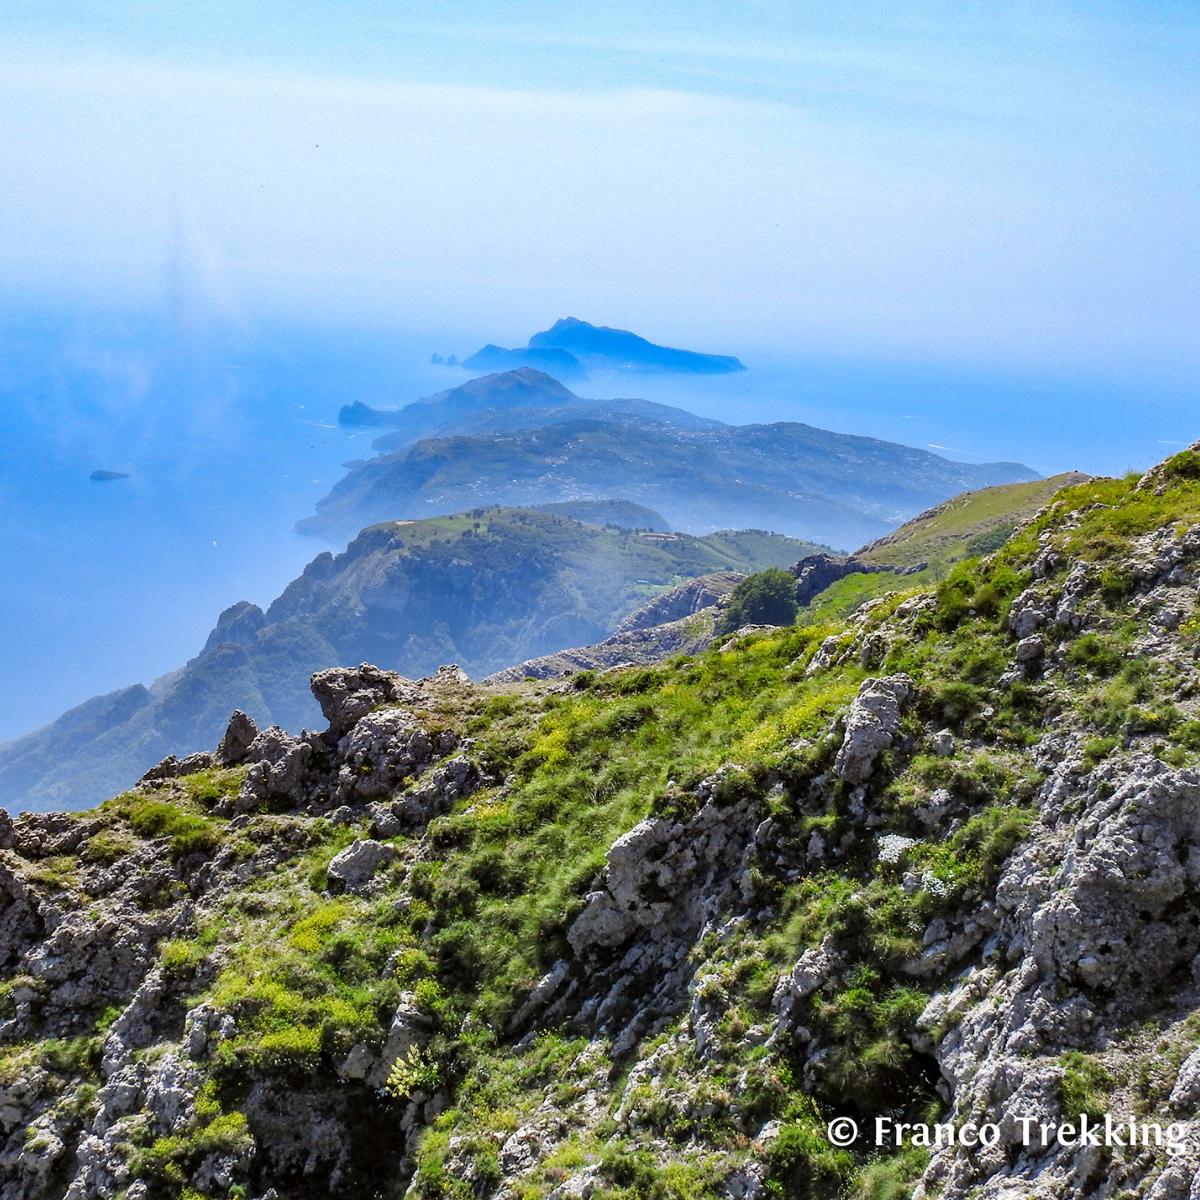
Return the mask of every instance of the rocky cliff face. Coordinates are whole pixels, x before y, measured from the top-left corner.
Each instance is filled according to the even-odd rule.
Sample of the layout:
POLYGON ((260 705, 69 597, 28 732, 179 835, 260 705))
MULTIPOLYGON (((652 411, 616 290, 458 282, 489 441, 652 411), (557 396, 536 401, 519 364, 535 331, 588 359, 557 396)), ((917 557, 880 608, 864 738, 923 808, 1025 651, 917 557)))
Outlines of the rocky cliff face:
POLYGON ((1200 700, 1200 455, 1191 451, 1135 481, 1095 481, 1069 489, 996 554, 960 564, 938 588, 877 599, 840 627, 765 631, 679 663, 604 672, 576 683, 480 689, 451 668, 416 683, 371 667, 321 672, 313 684, 329 728, 297 738, 235 718, 214 754, 164 762, 136 789, 87 814, 28 816, 3 823, 0 1197, 204 1196, 753 1197, 1191 1197, 1200 1185, 1200 700), (946 1129, 995 1128, 982 1147, 872 1144, 875 1123, 936 1121, 946 1129), (1107 1146, 1026 1136, 1029 1130, 1110 1115, 1116 1126, 1107 1146), (848 1148, 831 1145, 825 1124, 838 1116, 856 1121, 862 1137, 848 1148))

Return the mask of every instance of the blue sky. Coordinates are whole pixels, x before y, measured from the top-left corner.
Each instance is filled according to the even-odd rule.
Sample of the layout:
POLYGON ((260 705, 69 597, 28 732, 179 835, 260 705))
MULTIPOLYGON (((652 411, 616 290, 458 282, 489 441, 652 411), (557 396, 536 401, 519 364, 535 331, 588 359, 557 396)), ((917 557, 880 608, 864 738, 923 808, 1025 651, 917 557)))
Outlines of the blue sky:
POLYGON ((566 311, 636 327, 667 341, 1117 375, 1176 383, 1195 372, 1200 190, 1200 12, 1194 4, 661 4, 103 3, 9 3, 0 19, 0 228, 0 275, 20 298, 140 304, 159 296, 167 266, 183 257, 215 310, 233 315, 471 331, 513 341, 566 311))

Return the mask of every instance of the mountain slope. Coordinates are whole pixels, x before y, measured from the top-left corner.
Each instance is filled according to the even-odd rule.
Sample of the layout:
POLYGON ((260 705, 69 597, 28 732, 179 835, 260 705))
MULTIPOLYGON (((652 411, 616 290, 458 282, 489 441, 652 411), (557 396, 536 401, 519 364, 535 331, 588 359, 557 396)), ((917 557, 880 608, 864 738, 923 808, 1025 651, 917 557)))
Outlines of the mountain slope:
POLYGON ((377 410, 361 403, 343 407, 338 420, 345 425, 394 426, 395 432, 382 435, 373 442, 375 449, 394 452, 424 437, 508 432, 579 419, 645 421, 688 429, 716 429, 723 423, 697 416, 679 408, 639 399, 590 400, 577 396, 552 377, 540 371, 526 368, 484 376, 395 410, 377 410))
POLYGON ((416 401, 397 410, 377 410, 361 403, 342 407, 338 421, 348 424, 381 424, 403 426, 410 440, 452 428, 457 420, 488 410, 520 409, 559 406, 577 401, 573 393, 556 379, 536 369, 524 368, 483 375, 456 387, 416 401))
POLYGON ((956 496, 920 514, 894 531, 858 550, 854 556, 861 561, 875 565, 912 566, 920 562, 942 569, 961 558, 997 549, 1020 526, 1029 520, 1063 488, 1086 482, 1089 476, 1076 472, 1067 472, 1028 482, 1000 485, 956 496))
MULTIPOLYGON (((955 561, 999 547, 1065 487, 1084 482, 1088 478, 1075 472, 1029 483, 1003 485, 958 496, 919 515, 893 533, 847 556, 821 551, 792 564, 801 623, 813 625, 844 617, 871 599, 928 585, 944 577, 955 561)), ((715 642, 725 602, 740 576, 706 576, 680 585, 628 616, 609 637, 595 644, 556 651, 507 668, 488 677, 490 682, 516 682, 525 678, 552 678, 629 663, 650 665, 682 653, 699 653, 715 642)))
POLYGON ((582 500, 555 502, 537 506, 542 511, 559 515, 584 523, 604 525, 614 525, 622 528, 661 532, 670 532, 670 527, 661 514, 628 501, 614 500, 582 500))
POLYGON ((313 681, 330 728, 297 740, 235 726, 217 761, 165 766, 160 777, 86 815, 29 817, 0 827, 4 874, 3 1187, 23 1200, 248 1196, 511 1200, 574 1196, 817 1200, 1186 1197, 1200 1168, 1200 687, 1200 446, 1136 480, 1095 480, 1060 491, 1041 515, 990 557, 961 561, 937 587, 876 605, 848 624, 775 630, 732 650, 562 685, 480 689, 447 674, 421 685, 368 669, 328 672, 313 681), (1078 1128, 1109 1113, 1117 1128, 1158 1128, 1150 1143, 1095 1145, 1078 1128), (947 1132, 931 1148, 911 1145, 913 1124, 936 1121, 947 1132), (830 1119, 855 1122, 850 1146, 830 1144, 830 1119), (896 1145, 895 1122, 909 1122, 909 1144, 896 1145))
POLYGON ((804 607, 802 621, 817 623, 845 615, 867 601, 900 587, 927 586, 944 578, 957 560, 1000 548, 1019 527, 1034 517, 1062 488, 1085 482, 1089 477, 1074 471, 1028 482, 1000 485, 961 494, 918 515, 892 532, 862 547, 849 557, 823 556, 796 564, 797 598, 804 607), (903 578, 897 581, 896 572, 903 572, 903 578))
POLYGON ((232 708, 295 730, 317 717, 307 689, 312 672, 339 664, 372 660, 417 676, 452 660, 480 676, 521 660, 606 636, 631 607, 678 580, 719 570, 745 571, 785 563, 815 547, 785 537, 754 532, 714 534, 702 539, 674 533, 645 533, 573 521, 555 513, 493 508, 419 522, 394 522, 366 529, 338 556, 323 552, 264 612, 244 601, 223 613, 200 656, 146 688, 140 686, 89 701, 45 728, 0 746, 0 803, 10 807, 78 807, 130 784, 167 752, 186 754, 212 744, 232 708))
POLYGON ((317 515, 299 523, 297 529, 330 537, 384 516, 414 517, 486 503, 532 505, 567 499, 625 498, 660 512, 673 527, 698 532, 735 525, 773 529, 807 539, 846 547, 874 538, 913 514, 960 491, 1036 475, 1018 464, 960 464, 925 451, 873 439, 832 433, 797 423, 688 429, 615 417, 607 420, 582 419, 488 435, 439 437, 419 441, 408 448, 351 465, 349 472, 318 505, 317 515))
POLYGON ((560 319, 548 330, 534 334, 529 341, 529 349, 540 350, 549 349, 566 350, 586 362, 601 362, 605 367, 635 371, 667 371, 696 374, 712 374, 745 371, 744 365, 733 356, 707 354, 661 346, 628 331, 590 324, 573 317, 560 319))
POLYGON ((498 684, 570 676, 582 671, 603 670, 632 664, 651 665, 678 654, 697 653, 708 648, 714 638, 718 608, 745 576, 734 571, 704 575, 680 584, 648 602, 624 619, 608 638, 592 645, 570 648, 539 656, 491 674, 483 682, 498 684))

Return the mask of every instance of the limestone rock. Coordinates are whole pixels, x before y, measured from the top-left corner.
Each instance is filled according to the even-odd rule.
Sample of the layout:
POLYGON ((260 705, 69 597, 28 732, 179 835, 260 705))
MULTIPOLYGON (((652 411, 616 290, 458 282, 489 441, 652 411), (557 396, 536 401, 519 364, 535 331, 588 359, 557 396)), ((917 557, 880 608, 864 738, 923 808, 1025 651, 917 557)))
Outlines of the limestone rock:
POLYGON ((370 882, 374 875, 395 860, 397 853, 394 847, 377 841, 359 839, 338 853, 331 861, 328 870, 328 879, 331 890, 342 890, 355 891, 360 890, 370 882))
POLYGON ((337 745, 340 759, 336 796, 342 802, 362 802, 393 794, 407 780, 435 758, 452 750, 456 744, 455 736, 447 731, 432 735, 405 709, 387 708, 368 713, 359 719, 337 745))
POLYGON ((301 795, 306 769, 312 754, 312 746, 308 742, 291 736, 277 726, 272 726, 257 734, 246 751, 244 760, 251 764, 234 806, 236 810, 247 811, 262 807, 276 798, 294 801, 301 795))
POLYGON ((244 762, 258 733, 257 725, 249 716, 240 710, 235 710, 231 716, 224 735, 218 745, 214 756, 217 763, 223 766, 235 766, 244 762))
POLYGON ((368 713, 382 705, 401 703, 414 699, 417 693, 415 684, 397 674, 365 663, 356 668, 333 668, 317 672, 311 679, 311 690, 329 724, 331 736, 341 737, 368 713))
POLYGON ((1044 655, 1045 649, 1044 643, 1041 637, 1036 635, 1031 635, 1018 642, 1016 649, 1016 657, 1018 662, 1027 664, 1039 659, 1044 655))
POLYGON ((907 675, 898 675, 868 680, 863 683, 846 719, 844 739, 835 761, 834 770, 843 779, 851 783, 862 783, 870 778, 879 755, 890 747, 899 728, 902 706, 912 693, 912 682, 907 675))
POLYGON ((213 756, 205 752, 197 752, 180 759, 172 754, 145 772, 139 781, 143 783, 180 777, 195 773, 209 768, 213 763, 213 756))
POLYGON ((1200 1049, 1192 1052, 1181 1066, 1169 1097, 1169 1105, 1178 1112, 1195 1115, 1200 1102, 1200 1049))
POLYGON ((791 1028, 803 1000, 820 988, 832 978, 839 963, 839 957, 828 938, 821 946, 806 950, 792 968, 779 979, 772 997, 771 1006, 776 1015, 779 1031, 785 1031, 791 1028))
POLYGON ((949 757, 954 753, 955 745, 955 740, 952 732, 948 729, 943 728, 932 735, 931 742, 931 747, 934 753, 940 757, 949 757))
POLYGON ((1023 592, 1014 600, 1009 612, 1007 622, 1009 630, 1020 640, 1029 637, 1047 624, 1049 617, 1047 602, 1039 592, 1032 587, 1023 592))

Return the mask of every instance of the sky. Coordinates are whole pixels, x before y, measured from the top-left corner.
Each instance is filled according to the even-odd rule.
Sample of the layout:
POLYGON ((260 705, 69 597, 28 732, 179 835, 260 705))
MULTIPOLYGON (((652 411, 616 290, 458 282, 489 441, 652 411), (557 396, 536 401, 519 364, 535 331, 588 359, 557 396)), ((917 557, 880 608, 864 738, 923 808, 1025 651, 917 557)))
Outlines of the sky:
POLYGON ((1200 240, 1200 9, 1193 3, 1108 3, 604 4, 211 3, 6 0, 0 22, 0 301, 144 306, 162 295, 164 274, 184 241, 212 308, 236 320, 273 319, 444 330, 513 344, 567 312, 636 329, 660 341, 711 349, 836 354, 1146 381, 1147 388, 1185 386, 1200 365, 1196 285, 1200 240))

